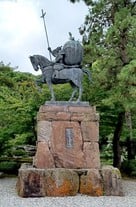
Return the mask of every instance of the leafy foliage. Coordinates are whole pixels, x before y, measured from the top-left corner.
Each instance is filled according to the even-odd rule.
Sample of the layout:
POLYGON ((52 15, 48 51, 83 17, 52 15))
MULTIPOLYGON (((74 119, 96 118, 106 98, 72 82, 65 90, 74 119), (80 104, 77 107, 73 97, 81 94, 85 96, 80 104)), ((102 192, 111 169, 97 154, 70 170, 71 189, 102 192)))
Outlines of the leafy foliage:
MULTIPOLYGON (((5 66, 3 63, 0 67, 0 113, 0 154, 3 155, 12 156, 21 154, 25 156, 23 152, 15 150, 16 146, 25 145, 29 144, 30 145, 34 144, 35 145, 37 133, 36 132, 36 116, 39 109, 40 105, 44 104, 45 101, 50 99, 50 93, 48 88, 45 84, 38 86, 36 84, 36 79, 40 78, 28 73, 24 73, 16 71, 9 66, 5 66)), ((55 92, 58 100, 68 100, 71 92, 71 87, 66 84, 59 87, 54 87, 55 92)))
MULTIPOLYGON (((130 128, 133 135, 133 140, 136 136, 135 127, 136 97, 136 88, 135 90, 136 82, 136 56, 135 58, 136 50, 136 46, 135 42, 136 36, 136 2, 129 0, 116 0, 112 1, 106 0, 83 0, 89 8, 88 13, 86 16, 84 24, 79 29, 80 33, 83 37, 84 51, 85 49, 84 60, 84 64, 88 66, 92 70, 93 83, 90 89, 86 88, 89 100, 96 105, 100 112, 101 121, 100 122, 100 131, 101 141, 107 139, 110 134, 113 134, 114 166, 120 167, 121 156, 119 142, 121 138, 125 139, 130 133, 130 128), (130 127, 126 127, 125 120, 125 115, 127 112, 131 113, 133 122, 131 127, 130 127)), ((70 1, 74 3, 78 1, 70 1)))
POLYGON ((136 160, 132 159, 134 160, 126 160, 122 163, 121 170, 126 173, 127 176, 136 177, 136 160))
POLYGON ((35 130, 36 112, 40 103, 41 97, 40 99, 39 94, 35 85, 35 77, 30 74, 18 72, 16 72, 11 68, 6 66, 2 66, 1 68, 0 66, 0 79, 2 80, 0 83, 1 90, 0 91, 0 118, 1 116, 0 123, 0 145, 1 153, 15 144, 26 143, 31 144, 35 142, 36 134, 35 130))
POLYGON ((0 171, 1 171, 7 174, 17 174, 18 173, 18 169, 20 165, 17 163, 13 161, 8 162, 10 161, 3 161, 5 162, 0 162, 0 171))

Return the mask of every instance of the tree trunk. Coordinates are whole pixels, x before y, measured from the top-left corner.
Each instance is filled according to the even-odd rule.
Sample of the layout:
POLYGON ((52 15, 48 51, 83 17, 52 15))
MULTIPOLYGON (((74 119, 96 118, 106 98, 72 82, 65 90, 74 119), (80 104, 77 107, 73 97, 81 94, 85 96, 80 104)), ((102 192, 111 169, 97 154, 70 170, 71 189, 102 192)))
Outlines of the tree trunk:
POLYGON ((123 123, 125 115, 125 112, 120 112, 118 115, 117 123, 115 128, 113 140, 113 166, 119 168, 120 170, 121 162, 121 154, 120 145, 119 140, 120 142, 120 136, 122 131, 123 123))
POLYGON ((133 148, 132 143, 133 145, 132 141, 133 140, 129 138, 131 137, 127 137, 127 143, 126 141, 127 145, 127 150, 128 156, 128 160, 135 159, 135 154, 133 152, 133 148))
POLYGON ((125 113, 126 123, 129 130, 129 136, 127 138, 127 146, 128 160, 134 159, 135 157, 133 151, 133 141, 132 143, 133 139, 133 135, 132 130, 133 132, 132 125, 132 120, 131 113, 132 112, 128 111, 125 113))

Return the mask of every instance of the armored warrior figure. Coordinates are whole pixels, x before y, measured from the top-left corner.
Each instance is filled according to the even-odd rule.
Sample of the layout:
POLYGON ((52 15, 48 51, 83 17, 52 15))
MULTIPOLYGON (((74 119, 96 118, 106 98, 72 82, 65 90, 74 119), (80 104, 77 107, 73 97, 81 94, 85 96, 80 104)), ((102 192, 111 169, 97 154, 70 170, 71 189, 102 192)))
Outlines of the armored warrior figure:
POLYGON ((54 64, 54 69, 58 70, 62 70, 64 68, 73 68, 71 67, 81 68, 81 64, 83 55, 83 49, 79 41, 75 41, 75 40, 71 33, 69 33, 70 37, 68 42, 65 43, 63 47, 61 46, 60 46, 53 50, 49 47, 48 49, 51 54, 55 57, 55 62, 53 62, 54 64))
POLYGON ((64 51, 62 50, 62 46, 58 47, 52 51, 50 47, 48 49, 51 54, 55 57, 55 62, 58 63, 63 63, 64 62, 63 58, 64 60, 64 51))
POLYGON ((63 65, 64 61, 64 52, 62 48, 62 46, 58 46, 60 47, 55 48, 57 49, 51 50, 50 46, 48 49, 51 54, 55 57, 55 61, 53 62, 53 66, 54 70, 62 70, 64 67, 64 63, 63 65))

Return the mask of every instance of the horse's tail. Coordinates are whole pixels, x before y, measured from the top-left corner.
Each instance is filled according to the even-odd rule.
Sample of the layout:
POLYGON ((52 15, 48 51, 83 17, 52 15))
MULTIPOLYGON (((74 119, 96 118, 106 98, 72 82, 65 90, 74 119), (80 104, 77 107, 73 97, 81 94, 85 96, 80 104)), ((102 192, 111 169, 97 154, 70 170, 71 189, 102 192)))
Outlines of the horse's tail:
POLYGON ((86 69, 82 68, 83 73, 87 74, 90 82, 92 82, 91 73, 89 69, 86 69))

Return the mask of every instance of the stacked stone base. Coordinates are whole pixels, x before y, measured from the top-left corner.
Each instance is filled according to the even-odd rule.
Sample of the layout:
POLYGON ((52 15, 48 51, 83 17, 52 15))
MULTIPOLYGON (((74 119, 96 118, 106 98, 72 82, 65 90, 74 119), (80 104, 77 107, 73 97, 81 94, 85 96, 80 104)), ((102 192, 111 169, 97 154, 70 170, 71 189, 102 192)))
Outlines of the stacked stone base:
POLYGON ((82 194, 92 196, 104 196, 102 195, 111 196, 123 196, 122 184, 121 179, 120 171, 118 169, 111 166, 106 166, 99 170, 97 169, 66 169, 62 168, 52 169, 39 169, 31 167, 32 166, 23 165, 19 170, 19 173, 17 185, 17 191, 19 196, 24 197, 35 197, 56 196, 60 197, 65 196, 74 196, 79 193, 82 194))
POLYGON ((18 194, 23 197, 58 196, 73 196, 79 193, 92 196, 112 195, 116 195, 120 196, 123 195, 121 183, 121 177, 118 169, 111 167, 100 168, 99 137, 99 116, 96 112, 95 107, 91 107, 88 102, 75 103, 61 102, 50 103, 50 102, 40 107, 37 118, 37 148, 33 163, 33 166, 28 166, 24 165, 20 168, 18 177, 17 188, 18 194))
POLYGON ((90 107, 88 102, 81 102, 80 104, 74 103, 76 104, 70 105, 73 103, 63 102, 58 102, 58 104, 46 104, 40 107, 39 111, 37 115, 37 148, 33 164, 36 168, 40 168, 44 169, 51 168, 60 168, 77 169, 88 168, 86 169, 95 168, 100 168, 100 164, 99 143, 98 144, 99 138, 99 116, 96 112, 96 107, 90 107))

